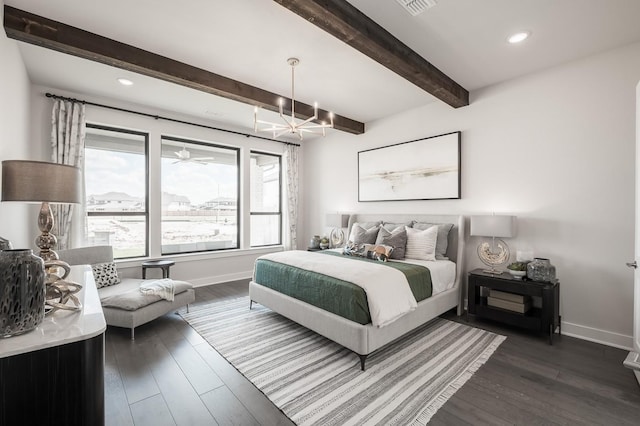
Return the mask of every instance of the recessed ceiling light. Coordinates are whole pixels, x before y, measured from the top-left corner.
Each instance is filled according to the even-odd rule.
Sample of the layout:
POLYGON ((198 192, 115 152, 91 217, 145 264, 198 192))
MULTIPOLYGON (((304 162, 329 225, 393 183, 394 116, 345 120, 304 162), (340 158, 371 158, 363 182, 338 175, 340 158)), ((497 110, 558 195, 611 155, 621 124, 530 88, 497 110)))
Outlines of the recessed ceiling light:
POLYGON ((118 78, 117 81, 121 84, 125 86, 130 86, 134 84, 132 81, 125 78, 118 78))
POLYGON ((516 44, 521 42, 528 38, 531 34, 531 32, 527 31, 521 31, 523 32, 518 32, 508 37, 508 42, 512 44, 516 44))

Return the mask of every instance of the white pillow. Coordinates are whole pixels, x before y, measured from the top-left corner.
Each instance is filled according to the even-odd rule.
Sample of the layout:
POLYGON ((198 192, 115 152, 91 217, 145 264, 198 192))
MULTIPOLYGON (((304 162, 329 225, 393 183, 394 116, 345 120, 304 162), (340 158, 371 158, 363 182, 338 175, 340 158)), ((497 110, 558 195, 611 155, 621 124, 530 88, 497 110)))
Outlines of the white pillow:
POLYGON ((420 230, 404 226, 407 233, 407 241, 405 253, 405 257, 415 259, 433 261, 435 260, 435 252, 438 228, 437 226, 433 226, 425 230, 420 230))

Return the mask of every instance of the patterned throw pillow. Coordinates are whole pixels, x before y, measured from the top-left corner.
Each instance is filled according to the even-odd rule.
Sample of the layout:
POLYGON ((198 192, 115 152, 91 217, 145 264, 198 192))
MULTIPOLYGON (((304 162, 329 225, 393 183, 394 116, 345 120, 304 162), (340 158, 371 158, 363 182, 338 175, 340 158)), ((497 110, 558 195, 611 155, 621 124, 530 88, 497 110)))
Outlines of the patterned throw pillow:
POLYGON ((405 227, 407 234, 407 242, 405 256, 407 258, 432 261, 435 260, 435 254, 436 242, 438 230, 438 226, 433 226, 425 230, 420 230, 413 228, 405 227))
POLYGON ((394 248, 390 246, 385 245, 365 244, 364 247, 364 257, 375 260, 386 262, 390 258, 394 248))
POLYGON ((381 245, 392 246, 394 249, 391 255, 391 259, 405 259, 405 251, 407 240, 407 234, 404 226, 395 228, 394 230, 390 231, 385 223, 380 229, 376 241, 376 245, 381 245))
POLYGON ((107 263, 103 263, 95 264, 91 265, 93 272, 95 282, 98 289, 104 287, 119 284, 120 280, 118 276, 116 266, 114 262, 109 262, 107 263))

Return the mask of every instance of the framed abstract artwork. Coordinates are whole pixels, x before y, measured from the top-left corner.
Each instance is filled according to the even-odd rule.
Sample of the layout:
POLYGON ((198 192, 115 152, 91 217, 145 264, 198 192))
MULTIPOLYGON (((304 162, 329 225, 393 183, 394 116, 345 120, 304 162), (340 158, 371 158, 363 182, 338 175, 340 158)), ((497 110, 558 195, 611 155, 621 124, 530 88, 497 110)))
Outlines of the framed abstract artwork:
POLYGON ((461 145, 461 131, 450 133, 358 152, 358 201, 364 202, 371 201, 431 200, 442 199, 460 199, 461 145))

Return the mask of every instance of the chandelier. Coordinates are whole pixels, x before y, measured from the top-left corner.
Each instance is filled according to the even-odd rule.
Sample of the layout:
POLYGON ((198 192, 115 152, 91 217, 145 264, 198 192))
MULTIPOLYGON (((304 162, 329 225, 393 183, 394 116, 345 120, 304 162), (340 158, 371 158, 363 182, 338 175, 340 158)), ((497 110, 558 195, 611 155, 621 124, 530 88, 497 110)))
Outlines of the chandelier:
POLYGON ((288 133, 295 134, 302 140, 304 133, 319 134, 325 137, 325 129, 334 127, 334 114, 330 111, 329 116, 330 123, 328 125, 324 120, 319 124, 314 122, 318 117, 318 104, 314 102, 314 115, 303 121, 299 121, 295 116, 294 79, 295 66, 299 64, 299 59, 290 57, 287 61, 291 68, 291 113, 290 117, 284 115, 283 110, 284 101, 281 97, 278 101, 279 105, 279 114, 283 121, 282 123, 271 122, 258 119, 258 107, 254 107, 254 132, 271 132, 274 139, 288 133))

